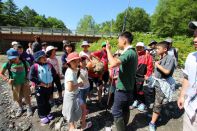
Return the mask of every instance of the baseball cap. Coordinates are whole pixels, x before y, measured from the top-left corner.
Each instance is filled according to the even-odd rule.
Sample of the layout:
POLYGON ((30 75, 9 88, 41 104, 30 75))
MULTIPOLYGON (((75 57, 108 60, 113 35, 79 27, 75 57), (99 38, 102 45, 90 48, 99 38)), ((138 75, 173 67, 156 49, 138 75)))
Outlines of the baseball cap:
POLYGON ((137 48, 139 46, 144 47, 145 46, 143 42, 138 42, 136 45, 137 48))
POLYGON ((155 44, 156 46, 157 42, 154 40, 152 40, 148 46, 154 45, 155 44))
POLYGON ((168 38, 164 41, 166 42, 171 43, 173 43, 173 42, 172 38, 168 38))
POLYGON ((18 50, 16 50, 12 48, 10 48, 6 53, 8 57, 9 60, 19 57, 19 55, 17 51, 18 50))
POLYGON ((47 52, 54 49, 57 50, 59 48, 52 46, 47 46, 46 51, 47 52))
POLYGON ((196 30, 197 28, 197 21, 191 21, 188 26, 190 26, 188 27, 192 30, 196 30))
POLYGON ((106 46, 106 42, 102 42, 101 46, 103 47, 106 46))

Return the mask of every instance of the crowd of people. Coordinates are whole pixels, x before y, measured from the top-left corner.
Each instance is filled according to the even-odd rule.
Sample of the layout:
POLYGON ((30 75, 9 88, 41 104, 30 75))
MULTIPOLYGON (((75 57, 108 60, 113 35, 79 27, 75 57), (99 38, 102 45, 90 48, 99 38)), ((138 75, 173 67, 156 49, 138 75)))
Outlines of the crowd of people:
MULTIPOLYGON (((69 131, 84 130, 92 127, 93 123, 85 119, 89 112, 87 102, 87 100, 92 101, 92 96, 93 90, 97 90, 97 103, 100 108, 106 106, 112 113, 117 131, 125 131, 129 120, 130 110, 136 108, 141 112, 152 110, 152 117, 148 127, 150 131, 156 131, 156 123, 161 113, 163 106, 172 100, 172 96, 175 90, 175 81, 173 77, 174 70, 178 65, 178 50, 172 46, 173 41, 170 37, 161 42, 151 41, 148 49, 143 42, 138 42, 135 47, 132 46, 133 36, 130 32, 122 32, 118 38, 118 46, 119 50, 112 54, 109 41, 102 42, 100 51, 89 52, 90 43, 83 41, 81 45, 82 50, 79 54, 75 50, 75 44, 63 39, 63 49, 64 53, 61 58, 61 65, 56 56, 57 48, 44 42, 42 44, 39 36, 35 36, 35 41, 28 44, 29 48, 25 51, 22 45, 15 41, 11 43, 11 47, 7 52, 8 62, 4 63, 0 72, 0 77, 11 86, 14 101, 18 104, 16 115, 18 117, 22 115, 24 108, 22 102, 23 97, 27 106, 27 117, 33 114, 30 96, 34 92, 37 103, 38 114, 41 124, 46 124, 55 118, 51 112, 51 106, 57 103, 62 105, 62 115, 68 123, 69 131), (109 97, 107 101, 103 103, 103 94, 108 91, 109 97), (74 123, 81 120, 81 129, 77 129, 74 123), (56 101, 53 97, 55 87, 58 92, 58 97, 56 101), (152 93, 148 94, 144 90, 146 82, 148 88, 152 93), (155 99, 151 103, 144 96, 148 96, 155 99), (60 83, 63 78, 64 84, 60 83), (5 74, 7 69, 8 75, 5 74)), ((184 78, 181 92, 177 102, 180 109, 185 108, 184 122, 183 131, 192 131, 197 130, 197 92, 196 79, 197 75, 196 62, 197 57, 196 52, 189 54, 185 64, 184 78)), ((197 49, 197 22, 190 22, 189 27, 194 30, 194 44, 197 49)))

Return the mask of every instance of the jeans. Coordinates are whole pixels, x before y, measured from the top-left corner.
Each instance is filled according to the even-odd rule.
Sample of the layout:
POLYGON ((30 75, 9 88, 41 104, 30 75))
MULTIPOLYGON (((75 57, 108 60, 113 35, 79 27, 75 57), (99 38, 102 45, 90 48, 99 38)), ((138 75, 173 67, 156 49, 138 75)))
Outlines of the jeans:
POLYGON ((87 94, 89 93, 89 88, 85 88, 87 89, 80 89, 80 99, 81 99, 83 104, 87 104, 86 103, 87 94))

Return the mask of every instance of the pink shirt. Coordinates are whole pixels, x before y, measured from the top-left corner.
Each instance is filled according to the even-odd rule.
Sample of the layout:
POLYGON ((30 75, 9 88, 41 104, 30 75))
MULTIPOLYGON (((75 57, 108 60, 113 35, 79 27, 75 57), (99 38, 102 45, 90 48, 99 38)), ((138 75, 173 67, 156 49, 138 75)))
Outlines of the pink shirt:
POLYGON ((55 69, 57 74, 60 74, 60 70, 59 63, 56 57, 54 59, 48 58, 47 57, 47 62, 51 64, 52 64, 55 69))

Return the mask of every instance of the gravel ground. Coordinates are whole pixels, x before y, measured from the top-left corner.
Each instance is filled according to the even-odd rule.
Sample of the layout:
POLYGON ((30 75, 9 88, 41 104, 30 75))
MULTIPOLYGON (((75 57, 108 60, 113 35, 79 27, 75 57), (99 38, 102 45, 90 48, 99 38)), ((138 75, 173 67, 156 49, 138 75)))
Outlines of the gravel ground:
MULTIPOLYGON (((11 130, 25 130, 38 131, 43 130, 41 131, 58 130, 66 130, 67 128, 67 124, 63 119, 61 113, 61 105, 52 107, 52 111, 56 117, 51 123, 45 126, 41 126, 38 119, 36 107, 36 102, 34 97, 32 97, 32 102, 34 106, 34 115, 31 117, 27 118, 26 115, 26 111, 20 118, 16 118, 14 115, 14 110, 15 104, 12 102, 11 91, 8 85, 2 81, 0 79, 0 131, 11 130)), ((180 111, 177 106, 176 102, 179 91, 180 84, 181 78, 181 70, 178 68, 175 72, 174 76, 177 82, 177 89, 175 93, 174 94, 173 100, 172 102, 165 105, 165 109, 162 112, 162 114, 157 124, 158 126, 157 130, 160 131, 182 131, 182 119, 183 111, 180 111)), ((88 107, 90 112, 87 118, 88 121, 92 121, 93 125, 93 127, 89 130, 92 131, 100 131, 100 130, 104 131, 106 126, 107 127, 112 127, 113 131, 115 131, 113 123, 113 118, 110 112, 110 110, 106 112, 105 107, 101 109, 97 104, 96 99, 96 97, 93 97, 93 101, 92 102, 88 102, 88 107)), ((149 113, 149 112, 140 113, 137 109, 130 111, 130 119, 128 127, 128 131, 148 131, 148 124, 150 120, 149 113)), ((0 55, 0 67, 2 63, 6 61, 6 57, 0 55)), ((104 101, 106 101, 107 97, 106 95, 103 100, 104 101)))

